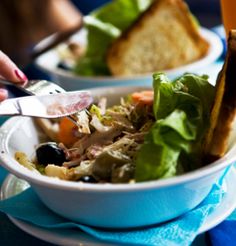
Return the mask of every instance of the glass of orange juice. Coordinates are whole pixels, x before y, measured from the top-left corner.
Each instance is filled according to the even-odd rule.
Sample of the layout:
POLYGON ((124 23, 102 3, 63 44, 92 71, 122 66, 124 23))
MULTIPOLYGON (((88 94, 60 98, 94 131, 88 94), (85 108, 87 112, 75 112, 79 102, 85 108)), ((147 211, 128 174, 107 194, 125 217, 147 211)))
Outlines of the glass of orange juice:
POLYGON ((221 0, 221 10, 223 22, 226 34, 227 37, 231 29, 236 29, 236 0, 221 0))

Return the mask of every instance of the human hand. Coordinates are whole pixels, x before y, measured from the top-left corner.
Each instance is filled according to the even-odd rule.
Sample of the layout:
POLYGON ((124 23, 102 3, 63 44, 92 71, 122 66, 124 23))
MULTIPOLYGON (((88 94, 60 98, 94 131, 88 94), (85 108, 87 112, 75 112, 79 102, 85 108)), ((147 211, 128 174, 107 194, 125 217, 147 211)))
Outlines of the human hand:
MULTIPOLYGON (((28 80, 26 76, 13 62, 8 56, 1 51, 0 52, 0 78, 1 78, 17 83, 21 83, 23 84, 28 81, 28 80)), ((0 88, 0 101, 1 101, 5 100, 8 96, 8 93, 6 89, 0 88)))

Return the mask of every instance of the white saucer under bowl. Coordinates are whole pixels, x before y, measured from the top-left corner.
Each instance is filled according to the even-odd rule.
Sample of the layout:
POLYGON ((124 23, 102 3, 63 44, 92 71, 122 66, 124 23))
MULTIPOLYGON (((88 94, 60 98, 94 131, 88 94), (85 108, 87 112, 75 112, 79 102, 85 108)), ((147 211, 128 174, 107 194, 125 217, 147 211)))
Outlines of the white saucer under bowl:
MULTIPOLYGON (((39 227, 11 217, 9 216, 10 220, 18 227, 24 231, 35 237, 48 242, 53 243, 57 245, 65 245, 76 246, 81 245, 110 246, 115 245, 110 242, 107 242, 99 240, 83 232, 78 230, 64 229, 52 229, 48 230, 45 228, 39 227)), ((236 198, 235 194, 236 186, 236 171, 235 167, 232 167, 230 172, 226 176, 224 184, 227 190, 227 192, 222 201, 215 211, 210 214, 205 222, 200 229, 199 234, 201 234, 212 228, 221 222, 230 215, 236 206, 236 198)), ((2 186, 1 193, 1 199, 5 199, 17 194, 21 192, 29 186, 25 181, 19 179, 12 175, 9 175, 4 182, 2 186)))

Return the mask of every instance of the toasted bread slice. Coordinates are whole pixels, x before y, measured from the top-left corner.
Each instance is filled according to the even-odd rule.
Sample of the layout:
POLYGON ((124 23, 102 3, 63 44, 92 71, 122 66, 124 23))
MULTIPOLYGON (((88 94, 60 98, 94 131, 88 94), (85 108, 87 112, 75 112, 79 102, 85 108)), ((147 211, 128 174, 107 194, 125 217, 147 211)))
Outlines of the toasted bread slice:
POLYGON ((107 63, 110 70, 113 75, 128 75, 150 73, 156 71, 164 70, 177 67, 194 61, 202 57, 207 53, 209 45, 202 37, 199 32, 199 30, 187 6, 183 0, 154 0, 152 4, 138 19, 132 26, 117 39, 112 44, 108 50, 107 55, 107 63))
POLYGON ((229 35, 227 55, 222 69, 218 76, 216 84, 216 91, 215 98, 213 106, 211 113, 210 122, 210 126, 204 140, 203 145, 203 150, 204 162, 207 163, 211 162, 223 156, 227 150, 229 137, 232 127, 233 122, 235 118, 236 110, 236 30, 232 30, 229 35))

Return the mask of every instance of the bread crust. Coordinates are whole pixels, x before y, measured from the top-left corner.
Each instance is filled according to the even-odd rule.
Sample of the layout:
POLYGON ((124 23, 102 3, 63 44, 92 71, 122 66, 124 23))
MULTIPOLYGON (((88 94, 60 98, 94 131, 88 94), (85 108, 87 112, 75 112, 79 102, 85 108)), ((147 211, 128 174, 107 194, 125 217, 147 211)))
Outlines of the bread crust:
POLYGON ((203 153, 204 163, 208 163, 213 161, 221 157, 226 153, 228 146, 228 142, 233 123, 235 118, 236 110, 236 30, 232 30, 229 34, 227 55, 222 69, 218 76, 216 84, 216 93, 214 102, 210 118, 210 126, 205 136, 203 144, 203 153))
POLYGON ((107 52, 107 63, 110 70, 113 75, 128 75, 148 73, 172 68, 189 63, 202 57, 208 52, 209 45, 206 41, 200 34, 191 16, 187 5, 181 0, 154 0, 151 6, 117 39, 112 43, 107 52), (177 41, 182 38, 183 39, 183 43, 177 41), (177 29, 178 29, 180 33, 176 33, 177 29), (169 18, 166 20, 163 18, 169 18))

